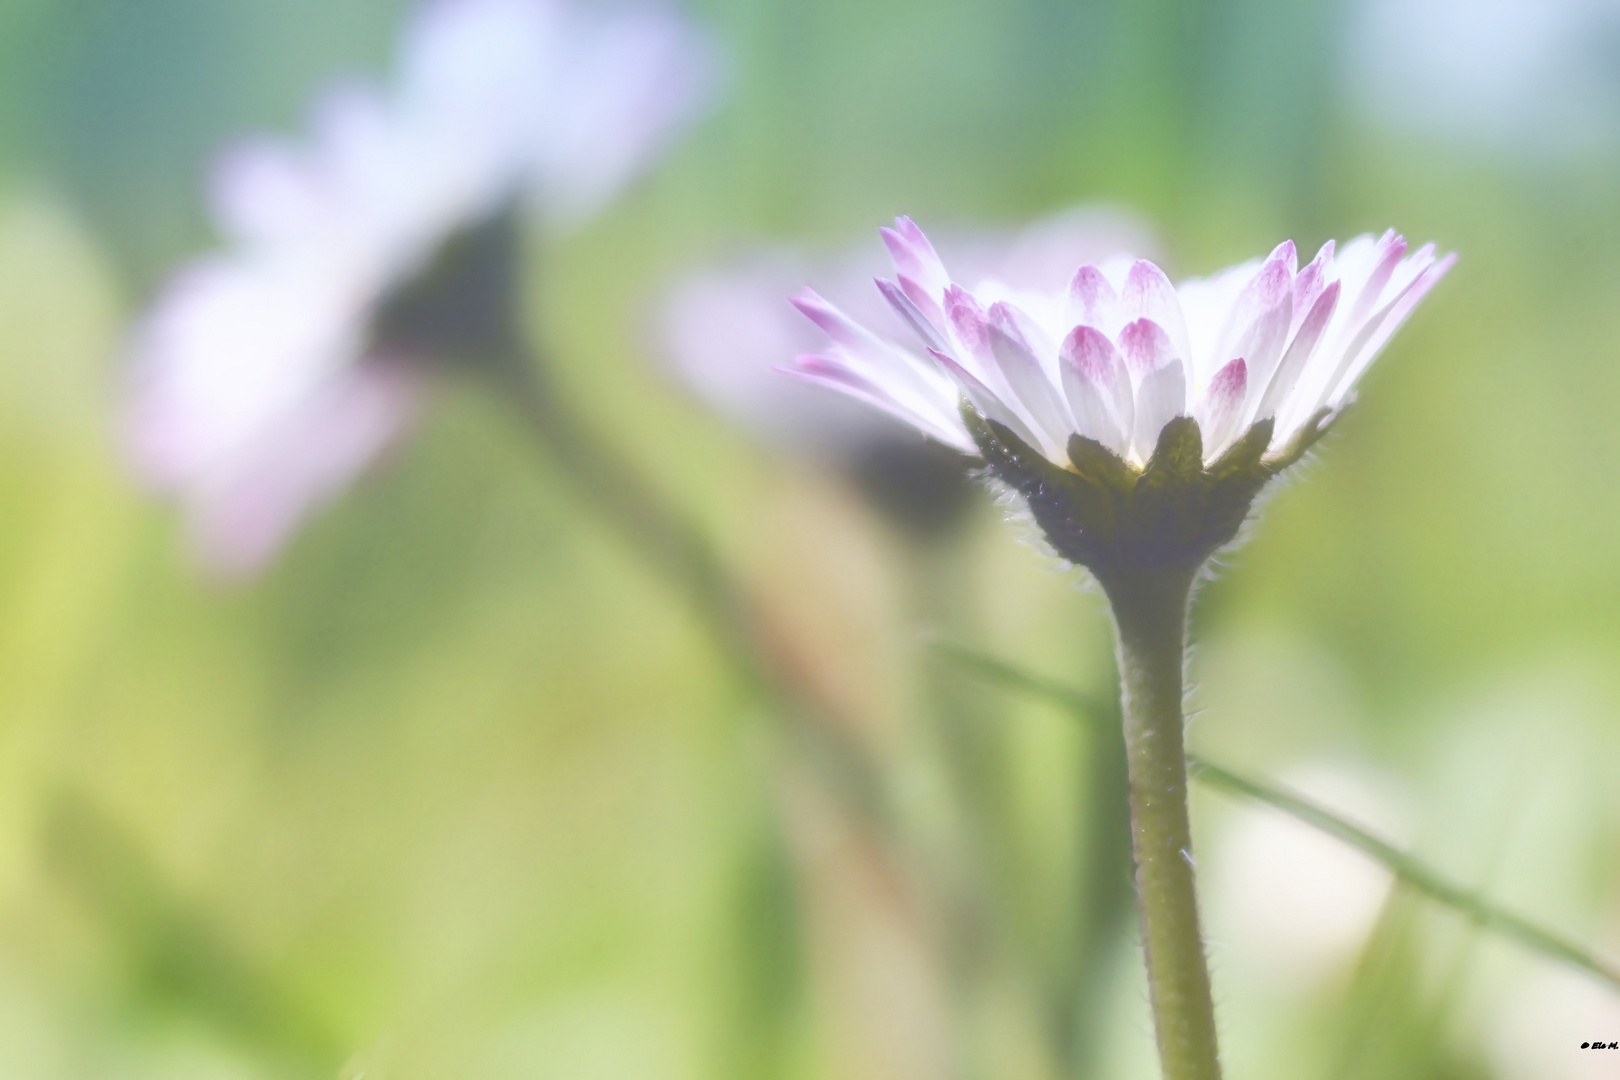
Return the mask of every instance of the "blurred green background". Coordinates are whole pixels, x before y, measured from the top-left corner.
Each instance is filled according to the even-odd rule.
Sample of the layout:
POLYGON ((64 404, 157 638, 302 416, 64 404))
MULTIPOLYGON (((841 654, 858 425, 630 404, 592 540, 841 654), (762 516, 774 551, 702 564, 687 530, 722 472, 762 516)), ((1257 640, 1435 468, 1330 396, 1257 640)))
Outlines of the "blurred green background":
MULTIPOLYGON (((1404 24, 1388 3, 981 0, 699 3, 731 55, 727 97, 665 164, 584 231, 532 254, 531 322, 585 408, 716 535, 886 774, 918 847, 991 898, 988 939, 960 941, 912 872, 875 851, 720 663, 681 603, 580 505, 499 408, 469 388, 447 391, 403 452, 304 532, 263 580, 222 588, 186 561, 172 511, 140 495, 116 455, 117 354, 125 327, 176 261, 212 244, 200 192, 210 154, 242 129, 299 130, 310 91, 341 73, 387 71, 400 0, 0 0, 0 1078, 82 1078, 999 1078, 1157 1075, 1104 782, 1109 749, 1055 710, 971 683, 922 644, 929 625, 1097 693, 1111 693, 1109 629, 1099 600, 1010 531, 987 497, 960 531, 921 550, 826 468, 763 451, 682 394, 650 346, 658 297, 689 265, 768 240, 833 248, 870 241, 887 217, 1012 224, 1079 201, 1102 200, 1145 215, 1161 232, 1172 274, 1205 273, 1295 238, 1303 249, 1391 224, 1463 259, 1389 350, 1318 461, 1282 491, 1199 605, 1193 746, 1224 764, 1289 781, 1399 838, 1446 872, 1611 953, 1620 953, 1620 483, 1620 190, 1620 50, 1604 5, 1421 2, 1404 24), (1543 137, 1572 116, 1554 73, 1590 78, 1577 139, 1543 137), (940 714, 956 724, 970 769, 941 749, 940 714), (1080 1049, 1053 1051, 1053 995, 1060 1015, 1080 1049), (1523 82, 1473 87, 1469 71, 1523 82)), ((1579 1041, 1620 1038, 1620 998, 1397 891, 1371 866, 1264 813, 1200 791, 1194 809, 1229 1073, 1237 1079, 1613 1076, 1579 1041)))

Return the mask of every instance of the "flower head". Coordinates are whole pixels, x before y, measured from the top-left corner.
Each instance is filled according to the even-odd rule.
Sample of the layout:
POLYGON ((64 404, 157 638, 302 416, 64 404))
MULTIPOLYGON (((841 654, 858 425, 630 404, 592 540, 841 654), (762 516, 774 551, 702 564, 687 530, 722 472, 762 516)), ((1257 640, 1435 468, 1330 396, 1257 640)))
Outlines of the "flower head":
POLYGON ((575 225, 604 203, 694 110, 709 69, 707 44, 685 22, 657 9, 604 14, 561 0, 437 0, 421 9, 405 31, 393 86, 348 83, 317 100, 308 137, 296 142, 265 138, 242 142, 219 158, 211 183, 213 217, 230 248, 182 269, 137 328, 130 350, 129 446, 137 468, 156 487, 184 498, 202 557, 216 568, 237 572, 261 565, 312 507, 336 493, 408 426, 421 396, 428 349, 481 348, 497 330, 481 326, 466 340, 379 334, 378 313, 399 314, 395 296, 443 275, 440 259, 453 237, 481 231, 519 200, 555 229, 575 225))
POLYGON ((962 451, 983 456, 992 474, 1023 494, 1058 552, 1090 567, 1160 561, 1196 564, 1235 534, 1255 494, 1270 476, 1298 458, 1351 399, 1356 382, 1406 317, 1453 263, 1427 245, 1413 252, 1396 233, 1356 238, 1339 251, 1331 241, 1302 268, 1292 241, 1279 245, 1268 257, 1175 287, 1155 264, 1142 259, 1085 265, 1040 289, 1018 288, 990 278, 967 288, 952 278, 924 233, 907 217, 881 232, 898 273, 876 287, 912 333, 910 346, 878 336, 809 289, 793 301, 831 340, 821 351, 798 356, 789 372, 857 398, 962 451))

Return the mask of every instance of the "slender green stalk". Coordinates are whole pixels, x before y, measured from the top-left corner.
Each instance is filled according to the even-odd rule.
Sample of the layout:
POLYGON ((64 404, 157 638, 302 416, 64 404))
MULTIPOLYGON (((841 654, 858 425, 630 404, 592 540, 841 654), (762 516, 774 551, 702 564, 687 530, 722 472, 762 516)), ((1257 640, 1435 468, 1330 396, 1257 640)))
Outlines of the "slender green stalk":
MULTIPOLYGON (((1193 779, 1266 804, 1357 849, 1389 869, 1402 883, 1463 915, 1476 924, 1544 956, 1579 969, 1620 990, 1620 967, 1565 937, 1500 908, 1484 896, 1452 882, 1411 855, 1310 800, 1226 769, 1196 755, 1187 755, 1193 779)), ((1108 713, 1108 705, 1091 695, 1016 668, 1000 660, 956 643, 940 642, 935 647, 986 678, 1054 702, 1086 720, 1101 723, 1108 713)))
POLYGON ((1134 894, 1130 877, 1133 859, 1128 800, 1129 783, 1118 697, 1108 702, 1103 722, 1097 724, 1087 752, 1086 785, 1082 842, 1087 856, 1082 866, 1081 899, 1062 976, 1051 989, 1049 1009, 1059 1021, 1054 1032, 1056 1054, 1068 1067, 1061 1075, 1087 1080, 1097 1077, 1106 1018, 1104 1004, 1112 971, 1111 945, 1127 927, 1134 894))
POLYGON ((1620 990, 1620 970, 1584 947, 1512 913, 1499 909, 1484 897, 1450 881, 1396 847, 1300 796, 1246 778, 1203 760, 1193 760, 1193 776, 1211 786, 1260 801, 1354 847, 1390 869, 1401 882, 1461 913, 1476 925, 1516 941, 1534 951, 1585 971, 1620 990))
POLYGON ((882 834, 892 827, 878 770, 852 739, 790 680, 770 655, 746 593, 731 575, 703 532, 647 483, 638 468, 576 410, 552 384, 546 363, 538 354, 524 355, 514 347, 514 355, 488 370, 499 398, 514 409, 580 498, 657 573, 683 594, 703 623, 740 685, 751 695, 769 702, 786 723, 787 731, 842 802, 882 834))
POLYGON ((1184 746, 1183 675, 1187 619, 1193 572, 1161 571, 1111 577, 1106 584, 1114 617, 1121 686, 1140 927, 1161 1067, 1166 1080, 1219 1080, 1220 1072, 1212 995, 1199 918, 1187 801, 1188 772, 1184 746))

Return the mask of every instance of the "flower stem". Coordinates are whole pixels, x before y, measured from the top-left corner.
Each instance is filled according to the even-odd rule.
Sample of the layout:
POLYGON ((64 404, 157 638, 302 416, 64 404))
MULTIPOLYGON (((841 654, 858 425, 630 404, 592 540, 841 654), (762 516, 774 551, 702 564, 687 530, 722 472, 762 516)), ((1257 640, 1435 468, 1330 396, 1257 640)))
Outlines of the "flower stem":
POLYGON ((514 347, 512 354, 488 371, 494 392, 516 412, 578 497, 690 605, 744 693, 769 704, 799 751, 806 754, 839 800, 884 841, 897 844, 883 782, 874 763, 834 716, 812 699, 773 655, 752 600, 702 530, 648 482, 640 469, 590 422, 555 384, 545 356, 539 350, 514 347))
POLYGON ((1210 983, 1199 921, 1187 802, 1188 772, 1184 746, 1183 673, 1187 618, 1194 571, 1159 568, 1155 571, 1114 575, 1104 582, 1113 610, 1121 681, 1139 916, 1157 1041, 1165 1080, 1219 1080, 1220 1072, 1210 983))
MULTIPOLYGON (((1481 927, 1508 938, 1537 953, 1587 972, 1614 988, 1620 989, 1620 966, 1596 952, 1549 929, 1497 906, 1488 898, 1453 882, 1415 857, 1314 802, 1269 783, 1231 771, 1191 753, 1187 756, 1193 780, 1264 803, 1323 833, 1352 846, 1391 871, 1403 883, 1431 899, 1450 907, 1481 927)), ((1034 695, 1071 710, 1076 716, 1095 725, 1111 722, 1113 705, 1085 692, 1030 673, 955 642, 940 639, 935 648, 986 678, 1034 695)))

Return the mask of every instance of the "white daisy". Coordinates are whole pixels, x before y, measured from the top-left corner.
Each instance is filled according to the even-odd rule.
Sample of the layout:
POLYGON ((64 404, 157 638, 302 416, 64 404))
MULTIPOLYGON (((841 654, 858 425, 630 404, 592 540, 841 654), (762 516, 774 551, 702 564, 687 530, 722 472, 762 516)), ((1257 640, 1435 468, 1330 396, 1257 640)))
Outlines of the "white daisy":
POLYGON ((424 389, 423 368, 410 343, 378 341, 372 319, 393 294, 433 265, 449 239, 485 223, 519 197, 553 229, 577 224, 607 201, 695 111, 711 69, 708 45, 690 25, 665 10, 607 12, 557 0, 437 0, 420 10, 405 32, 394 85, 348 84, 317 101, 309 135, 301 141, 254 139, 223 154, 211 182, 214 218, 229 247, 180 271, 139 326, 130 348, 129 446, 142 476, 185 501, 198 551, 216 569, 241 572, 261 566, 312 508, 334 495, 409 425, 424 389))
POLYGON ((1454 262, 1454 255, 1438 259, 1432 244, 1409 253, 1406 241, 1392 231, 1379 238, 1360 236, 1337 252, 1331 241, 1302 269, 1292 242, 1282 243, 1270 256, 1176 288, 1152 262, 1138 259, 1080 266, 1067 280, 1048 282, 1045 289, 1016 288, 992 278, 966 288, 952 279, 923 232, 907 217, 881 232, 897 267, 897 279, 877 283, 884 297, 912 331, 913 345, 878 336, 808 289, 793 302, 832 339, 827 348, 797 357, 789 372, 866 402, 969 454, 980 450, 958 407, 964 397, 984 419, 1003 426, 1055 464, 1069 466, 1069 440, 1074 434, 1099 443, 1139 470, 1149 462, 1164 425, 1177 416, 1193 417, 1201 430, 1204 461, 1213 462, 1258 420, 1275 420, 1268 449, 1280 452, 1325 410, 1332 416, 1350 400, 1356 382, 1410 312, 1454 262))
POLYGON ((1393 233, 1351 241, 1337 258, 1331 242, 1303 269, 1289 241, 1265 259, 1175 288, 1155 264, 1141 259, 1086 265, 1038 290, 989 279, 966 289, 952 279, 922 231, 906 217, 881 232, 899 273, 877 287, 911 332, 913 345, 878 336, 808 289, 793 302, 832 339, 823 351, 800 355, 786 371, 864 402, 963 452, 983 456, 989 474, 1022 497, 1055 553, 1096 573, 1106 589, 1169 569, 1192 570, 1236 536, 1256 495, 1271 477, 1299 457, 1349 401, 1357 379, 1454 258, 1437 259, 1432 244, 1408 255, 1406 241, 1393 233))

